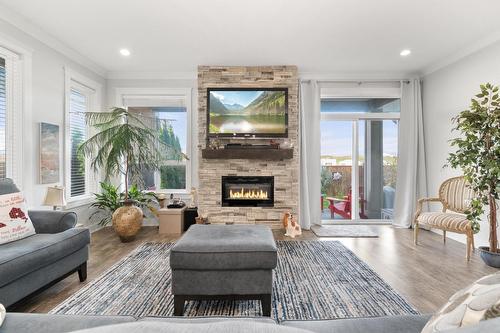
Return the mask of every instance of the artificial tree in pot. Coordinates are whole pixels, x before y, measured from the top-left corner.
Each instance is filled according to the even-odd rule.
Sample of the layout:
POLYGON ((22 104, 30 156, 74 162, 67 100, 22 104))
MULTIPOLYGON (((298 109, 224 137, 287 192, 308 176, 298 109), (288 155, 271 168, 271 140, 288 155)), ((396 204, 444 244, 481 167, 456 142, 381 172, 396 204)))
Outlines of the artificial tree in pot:
POLYGON ((180 159, 187 157, 161 140, 156 130, 159 122, 164 121, 159 119, 146 117, 123 108, 114 107, 110 112, 85 112, 86 124, 95 129, 95 133, 79 147, 79 153, 86 157, 90 158, 91 166, 96 172, 100 170, 104 172, 105 179, 109 180, 111 176, 123 175, 125 187, 123 205, 116 209, 112 216, 113 227, 123 242, 133 240, 142 226, 143 212, 129 196, 129 181, 133 176, 137 182, 145 170, 154 171, 159 170, 167 156, 176 156, 180 159))
POLYGON ((480 219, 485 210, 485 206, 489 206, 489 214, 487 214, 489 225, 489 247, 480 247, 481 256, 486 263, 496 267, 500 267, 500 250, 498 246, 497 223, 497 211, 499 195, 500 177, 500 102, 499 87, 488 83, 480 86, 481 92, 472 98, 470 108, 460 113, 453 121, 455 125, 454 130, 459 131, 461 136, 451 140, 451 144, 457 150, 449 155, 448 162, 451 167, 461 169, 469 185, 476 195, 470 204, 467 216, 471 223, 473 231, 477 233, 480 228, 480 219))

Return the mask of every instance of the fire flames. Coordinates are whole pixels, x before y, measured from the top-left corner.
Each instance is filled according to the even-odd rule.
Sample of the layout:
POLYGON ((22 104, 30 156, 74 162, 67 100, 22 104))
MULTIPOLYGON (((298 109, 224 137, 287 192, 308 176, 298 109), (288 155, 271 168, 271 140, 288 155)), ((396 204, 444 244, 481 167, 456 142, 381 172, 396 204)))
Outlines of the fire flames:
POLYGON ((259 190, 253 190, 241 188, 241 190, 237 191, 230 190, 229 196, 231 200, 232 199, 253 200, 259 199, 263 200, 268 199, 268 195, 267 191, 259 190))

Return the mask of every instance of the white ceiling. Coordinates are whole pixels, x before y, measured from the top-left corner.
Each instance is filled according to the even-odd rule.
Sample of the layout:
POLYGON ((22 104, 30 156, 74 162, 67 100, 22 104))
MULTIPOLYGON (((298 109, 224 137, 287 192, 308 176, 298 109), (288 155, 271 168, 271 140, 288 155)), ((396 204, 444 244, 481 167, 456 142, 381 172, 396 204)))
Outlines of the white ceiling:
POLYGON ((21 17, 35 26, 35 32, 47 33, 104 69, 110 76, 133 72, 152 72, 176 75, 180 73, 195 73, 198 64, 245 65, 293 64, 303 73, 321 74, 346 73, 366 75, 370 73, 397 74, 427 71, 498 38, 500 30, 500 1, 492 0, 251 0, 0 0, 0 4, 12 12, 2 18, 15 23, 14 16, 21 17), (124 58, 117 53, 120 48, 128 48, 133 52, 129 58, 124 58), (405 48, 411 48, 412 54, 404 59, 398 53, 405 48))

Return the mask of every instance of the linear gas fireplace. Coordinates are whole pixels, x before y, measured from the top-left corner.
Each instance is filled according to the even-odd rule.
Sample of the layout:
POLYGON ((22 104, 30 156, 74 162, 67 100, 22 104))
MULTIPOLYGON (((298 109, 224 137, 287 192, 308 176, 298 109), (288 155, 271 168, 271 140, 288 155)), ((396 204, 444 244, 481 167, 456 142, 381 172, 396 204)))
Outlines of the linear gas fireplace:
POLYGON ((235 207, 239 206, 268 207, 274 207, 274 176, 222 176, 222 206, 231 206, 235 207))

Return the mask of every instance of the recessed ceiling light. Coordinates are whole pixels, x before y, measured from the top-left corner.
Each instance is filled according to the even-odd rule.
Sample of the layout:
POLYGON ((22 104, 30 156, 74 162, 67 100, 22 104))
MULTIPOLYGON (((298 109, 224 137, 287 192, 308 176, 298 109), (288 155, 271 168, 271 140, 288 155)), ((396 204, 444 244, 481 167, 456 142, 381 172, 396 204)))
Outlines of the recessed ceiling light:
POLYGON ((405 56, 407 56, 411 54, 411 50, 407 49, 405 49, 401 51, 400 54, 400 55, 404 57, 405 56))
POLYGON ((126 49, 120 49, 120 51, 119 51, 122 56, 130 56, 131 53, 130 50, 126 49))

